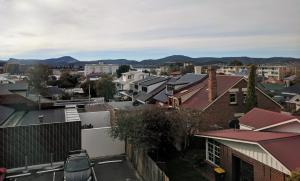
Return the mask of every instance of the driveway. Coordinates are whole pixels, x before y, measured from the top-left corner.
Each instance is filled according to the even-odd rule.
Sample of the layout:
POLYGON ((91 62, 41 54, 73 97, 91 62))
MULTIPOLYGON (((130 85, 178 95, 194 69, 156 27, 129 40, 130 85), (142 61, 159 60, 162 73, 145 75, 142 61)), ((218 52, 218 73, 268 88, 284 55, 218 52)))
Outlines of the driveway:
MULTIPOLYGON (((127 159, 123 156, 114 156, 114 157, 99 159, 94 159, 93 161, 95 164, 94 168, 94 172, 96 176, 97 181, 139 181, 139 179, 136 174, 136 172, 133 168, 130 162, 126 160, 127 159)), ((29 176, 27 176, 11 179, 13 181, 63 181, 63 171, 54 171, 46 173, 42 173, 38 174, 36 170, 29 176)))

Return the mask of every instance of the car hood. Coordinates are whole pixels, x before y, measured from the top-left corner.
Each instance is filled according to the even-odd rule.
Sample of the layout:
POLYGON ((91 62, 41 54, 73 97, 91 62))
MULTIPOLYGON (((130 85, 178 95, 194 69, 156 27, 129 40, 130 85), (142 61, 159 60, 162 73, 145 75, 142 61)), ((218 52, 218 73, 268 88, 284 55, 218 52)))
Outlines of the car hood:
POLYGON ((66 181, 85 181, 92 175, 91 173, 91 169, 89 169, 85 170, 76 172, 64 172, 64 175, 66 179, 66 181))

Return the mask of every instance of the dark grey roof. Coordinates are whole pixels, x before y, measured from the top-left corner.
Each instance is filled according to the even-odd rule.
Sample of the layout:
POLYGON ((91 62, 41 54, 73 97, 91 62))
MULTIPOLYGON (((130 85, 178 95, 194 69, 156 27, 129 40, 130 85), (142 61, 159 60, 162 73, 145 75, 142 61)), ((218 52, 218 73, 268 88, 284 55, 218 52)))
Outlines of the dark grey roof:
POLYGON ((300 83, 296 83, 298 84, 295 84, 289 87, 282 89, 282 91, 280 92, 291 93, 296 94, 300 94, 300 83))
POLYGON ((12 108, 0 105, 0 125, 4 123, 8 118, 10 116, 14 113, 15 110, 12 108))
POLYGON ((12 94, 10 91, 4 88, 1 88, 0 86, 0 95, 7 95, 12 94))
POLYGON ((51 87, 47 87, 47 88, 43 94, 42 95, 47 97, 51 97, 57 95, 62 95, 63 93, 62 89, 57 87, 58 86, 53 86, 51 87))
POLYGON ((140 92, 139 93, 136 98, 136 99, 141 101, 144 102, 148 101, 150 99, 161 92, 161 91, 165 89, 166 83, 164 83, 152 91, 148 93, 142 92, 144 91, 140 92))
POLYGON ((188 73, 184 75, 179 78, 176 82, 185 82, 189 84, 192 83, 199 81, 208 76, 205 74, 200 74, 188 73))
POLYGON ((165 81, 171 78, 163 77, 156 77, 156 78, 146 81, 145 81, 141 83, 139 83, 143 86, 148 86, 158 83, 165 81))
POLYGON ((28 88, 28 83, 26 82, 18 82, 14 84, 0 84, 0 90, 3 89, 9 90, 10 91, 26 91, 28 88))
POLYGON ((39 116, 41 115, 45 116, 43 118, 43 123, 63 122, 65 122, 65 114, 64 109, 46 109, 48 110, 44 110, 30 111, 20 120, 18 125, 26 125, 37 124, 41 124, 39 121, 39 116))
POLYGON ((153 97, 155 100, 162 102, 165 102, 163 103, 167 102, 168 99, 168 95, 166 93, 166 88, 163 89, 163 90, 153 97))

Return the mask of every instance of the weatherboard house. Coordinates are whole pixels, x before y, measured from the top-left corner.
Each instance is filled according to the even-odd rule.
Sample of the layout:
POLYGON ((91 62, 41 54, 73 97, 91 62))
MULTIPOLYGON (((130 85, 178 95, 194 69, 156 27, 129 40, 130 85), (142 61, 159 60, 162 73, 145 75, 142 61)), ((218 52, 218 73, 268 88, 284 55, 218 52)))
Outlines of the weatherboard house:
POLYGON ((251 180, 284 181, 291 173, 293 171, 300 168, 300 159, 299 155, 300 151, 300 120, 296 117, 284 114, 255 108, 240 118, 241 129, 229 129, 204 132, 199 132, 197 136, 206 139, 206 161, 211 171, 216 167, 220 167, 224 169, 226 173, 226 180, 251 180))

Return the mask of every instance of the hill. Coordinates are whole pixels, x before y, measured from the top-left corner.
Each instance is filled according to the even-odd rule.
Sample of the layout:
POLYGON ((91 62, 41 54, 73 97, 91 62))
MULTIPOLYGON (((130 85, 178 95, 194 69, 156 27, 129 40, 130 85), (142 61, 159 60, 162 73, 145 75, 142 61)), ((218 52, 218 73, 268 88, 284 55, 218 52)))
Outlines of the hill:
MULTIPOLYGON (((70 56, 65 56, 57 58, 43 59, 17 59, 11 58, 7 61, 10 63, 17 63, 30 65, 39 63, 46 64, 52 67, 73 65, 74 66, 83 66, 86 64, 97 64, 100 62, 107 64, 117 64, 121 65, 126 64, 136 66, 157 66, 162 65, 169 62, 181 62, 179 63, 187 62, 191 62, 196 65, 217 64, 224 63, 226 64, 232 61, 236 60, 240 61, 244 64, 264 64, 268 63, 277 64, 287 63, 300 62, 300 58, 282 57, 261 58, 241 57, 223 57, 219 58, 213 57, 204 57, 194 58, 182 55, 174 55, 158 59, 149 59, 140 61, 123 59, 112 59, 102 60, 84 61, 80 61, 70 56)), ((1 60, 0 63, 1 66, 1 60)))

